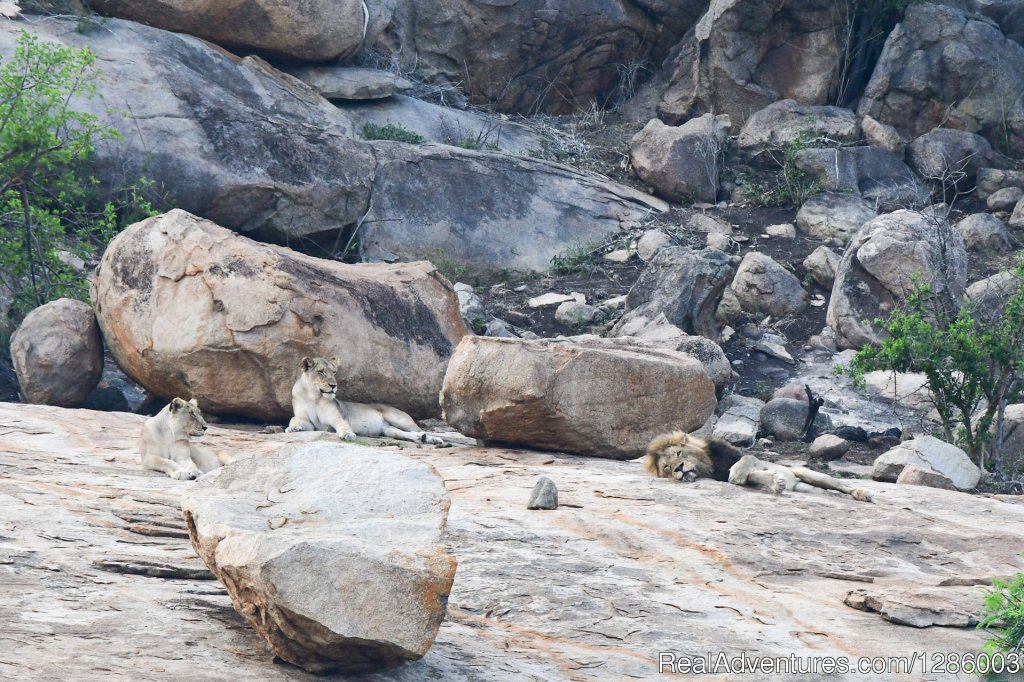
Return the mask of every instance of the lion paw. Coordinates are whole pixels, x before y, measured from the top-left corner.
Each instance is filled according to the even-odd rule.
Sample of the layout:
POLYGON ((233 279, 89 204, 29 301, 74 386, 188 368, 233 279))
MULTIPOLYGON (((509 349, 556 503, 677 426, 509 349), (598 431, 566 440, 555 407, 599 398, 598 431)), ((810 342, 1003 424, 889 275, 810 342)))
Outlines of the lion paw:
POLYGON ((769 478, 767 489, 774 494, 779 495, 786 489, 786 478, 781 472, 772 472, 769 478))
POLYGON ((202 473, 197 469, 180 469, 169 475, 176 480, 192 480, 199 477, 202 473))
POLYGON ((873 498, 871 493, 867 489, 861 488, 854 488, 850 493, 851 497, 852 497, 856 500, 866 502, 873 502, 873 498))
POLYGON ((423 443, 438 446, 444 446, 445 442, 441 438, 424 433, 422 440, 423 443))
POLYGON ((261 433, 268 434, 279 434, 287 432, 284 428, 278 425, 268 425, 263 429, 261 433))
POLYGON ((338 434, 341 440, 348 442, 354 441, 356 439, 356 435, 353 431, 349 430, 350 431, 340 432, 338 434))

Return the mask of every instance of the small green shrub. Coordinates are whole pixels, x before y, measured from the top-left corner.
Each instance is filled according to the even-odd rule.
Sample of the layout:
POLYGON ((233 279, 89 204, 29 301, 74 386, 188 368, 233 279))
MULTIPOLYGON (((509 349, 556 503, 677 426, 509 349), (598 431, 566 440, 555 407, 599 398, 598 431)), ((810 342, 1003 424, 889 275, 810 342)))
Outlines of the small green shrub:
POLYGON ((557 276, 565 276, 575 274, 586 270, 591 264, 596 254, 603 246, 603 242, 589 243, 578 242, 573 244, 562 254, 553 256, 550 261, 550 274, 557 276))
POLYGON ((448 254, 446 250, 442 248, 436 248, 434 255, 428 259, 440 273, 453 284, 457 282, 462 281, 467 271, 466 265, 448 254))
POLYGON ((809 198, 822 191, 821 184, 795 165, 798 153, 814 146, 813 138, 807 134, 803 134, 776 152, 770 154, 779 167, 775 175, 774 185, 763 192, 763 203, 768 206, 801 205, 809 198))
POLYGON ((1024 573, 1018 573, 1010 580, 994 579, 991 591, 986 594, 983 614, 976 628, 986 631, 988 638, 983 647, 977 671, 990 680, 1008 679, 999 674, 1004 671, 1012 672, 1020 667, 1021 658, 1024 658, 1024 573))
POLYGON ((364 138, 368 140, 385 140, 401 142, 413 144, 421 144, 426 141, 425 137, 398 124, 394 124, 389 121, 384 124, 377 124, 370 122, 365 123, 362 130, 364 138))
MULTIPOLYGON (((903 305, 896 309, 888 320, 875 320, 889 334, 880 346, 865 346, 854 357, 847 372, 859 381, 866 371, 880 370, 924 373, 944 430, 944 440, 958 443, 984 471, 986 465, 984 448, 991 440, 993 422, 1007 403, 1017 400, 1024 389, 1024 261, 1014 270, 1018 283, 1016 293, 1009 298, 1000 318, 986 321, 975 319, 970 305, 963 305, 956 314, 948 312, 938 303, 929 286, 917 282, 903 305)), ((1001 443, 996 442, 992 454, 996 474, 1002 476, 1007 473, 1001 455, 1001 443)))

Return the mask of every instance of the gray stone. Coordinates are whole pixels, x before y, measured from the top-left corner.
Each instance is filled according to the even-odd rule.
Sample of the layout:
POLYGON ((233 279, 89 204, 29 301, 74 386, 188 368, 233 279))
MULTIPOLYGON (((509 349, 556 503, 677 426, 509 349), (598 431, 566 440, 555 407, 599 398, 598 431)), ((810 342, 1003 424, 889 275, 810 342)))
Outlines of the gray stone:
POLYGON ((706 202, 714 203, 717 199, 720 159, 728 138, 730 123, 728 117, 708 114, 688 121, 679 127, 667 126, 658 119, 652 119, 629 143, 629 159, 637 175, 654 189, 656 195, 681 203, 706 202))
POLYGON ((730 287, 740 303, 744 311, 782 317, 796 314, 805 309, 808 303, 808 295, 802 287, 798 278, 767 255, 759 252, 751 251, 746 254, 741 262, 730 287))
POLYGON ((716 407, 715 388, 702 364, 686 354, 596 337, 533 341, 466 336, 448 366, 440 398, 445 421, 460 432, 470 437, 604 458, 629 459, 641 456, 650 440, 665 431, 698 429, 716 407))
POLYGON ((1024 190, 1024 171, 1007 170, 992 168, 983 168, 978 170, 976 193, 979 199, 985 200, 999 190, 1013 187, 1024 190))
POLYGON ((892 126, 881 123, 870 116, 866 114, 861 121, 861 126, 865 139, 869 145, 879 147, 892 153, 898 157, 903 158, 905 151, 905 144, 897 130, 892 126))
POLYGON ((838 436, 831 434, 823 434, 815 439, 810 446, 808 450, 808 456, 812 459, 827 461, 831 461, 843 457, 849 450, 851 446, 850 442, 838 436))
POLYGON ((929 192, 904 162, 889 151, 876 147, 850 147, 846 148, 810 148, 799 151, 795 157, 795 165, 819 182, 822 189, 832 192, 849 192, 862 197, 871 205, 880 210, 893 210, 899 208, 914 208, 929 204, 929 192))
POLYGON ((103 368, 103 345, 93 310, 88 304, 63 297, 39 307, 29 313, 10 339, 11 360, 26 402, 71 407, 81 405, 100 380, 103 368))
POLYGON ((600 308, 574 301, 568 301, 560 304, 555 312, 555 319, 570 326, 578 326, 595 323, 604 319, 605 314, 600 308))
POLYGON ((818 284, 824 288, 831 290, 834 283, 836 271, 841 261, 841 257, 826 246, 820 246, 805 258, 802 264, 804 268, 818 284))
POLYGON ((916 485, 951 490, 955 490, 956 488, 950 479, 928 468, 924 468, 914 464, 908 464, 902 470, 896 480, 896 484, 907 485, 916 485))
POLYGON ((637 241, 636 250, 638 257, 645 262, 651 261, 658 252, 663 248, 671 245, 671 241, 667 234, 662 230, 652 229, 644 232, 637 241))
POLYGON ((1024 196, 1024 190, 1018 187, 1006 187, 995 191, 989 195, 986 201, 986 207, 991 211, 1012 211, 1015 206, 1024 196))
POLYGON ((290 74, 303 81, 329 100, 372 100, 388 98, 399 92, 411 89, 414 84, 392 72, 365 68, 326 66, 306 66, 287 70, 290 74))
POLYGON ((1024 198, 1023 198, 1017 202, 1008 221, 1009 226, 1018 229, 1024 228, 1024 198))
MULTIPOLYGON (((759 416, 760 432, 781 441, 796 441, 801 438, 808 413, 808 405, 806 400, 798 400, 787 398, 773 398, 762 409, 759 416)), ((831 421, 828 415, 819 412, 815 421, 815 428, 820 431, 831 429, 831 421)))
POLYGON ((784 224, 770 225, 765 228, 765 232, 769 237, 785 239, 796 239, 796 230, 794 225, 790 223, 782 223, 784 224))
POLYGON ((765 403, 758 399, 734 394, 728 398, 728 406, 724 413, 719 417, 712 432, 713 437, 723 439, 739 447, 748 447, 754 444, 758 430, 760 415, 765 403))
POLYGON ((939 190, 973 188, 979 169, 993 166, 999 156, 994 151, 990 143, 985 138, 970 132, 946 128, 941 128, 928 132, 913 140, 908 147, 907 154, 911 168, 927 181, 936 185, 939 190))
POLYGON ((687 334, 667 321, 663 313, 651 320, 641 317, 635 316, 626 324, 618 328, 616 333, 621 337, 634 338, 652 346, 685 353, 700 361, 718 390, 732 383, 732 369, 728 359, 719 345, 706 337, 687 334))
POLYGON ((756 112, 748 118, 736 140, 736 147, 743 154, 751 158, 770 150, 776 154, 793 143, 825 138, 842 143, 852 143, 858 141, 860 130, 856 116, 849 109, 833 106, 805 105, 791 99, 775 102, 756 112))
POLYGON ((981 472, 962 449, 931 436, 920 436, 912 440, 907 441, 879 456, 874 463, 872 476, 875 480, 888 481, 896 481, 905 466, 912 464, 942 475, 949 479, 958 490, 971 490, 980 482, 981 472))
POLYGON ((952 586, 942 589, 933 587, 912 589, 888 588, 859 589, 849 592, 843 600, 846 605, 862 611, 876 612, 886 621, 915 628, 926 628, 934 626, 949 628, 971 628, 977 625, 979 618, 977 607, 977 586, 960 587, 953 581, 952 586))
POLYGON ((456 561, 441 544, 450 502, 445 486, 432 467, 401 454, 338 443, 319 442, 290 445, 273 454, 245 458, 207 474, 185 492, 181 505, 193 548, 228 591, 235 609, 262 635, 278 657, 313 673, 370 671, 421 658, 429 651, 443 619, 456 571, 456 561))
POLYGON ((697 334, 713 340, 718 338, 718 322, 714 319, 719 303, 735 272, 726 253, 711 249, 696 251, 683 247, 667 247, 660 250, 629 291, 623 316, 612 330, 613 334, 638 317, 654 319, 663 313, 669 323, 675 325, 688 334, 697 334))
POLYGON ((1010 236, 1005 223, 997 217, 987 213, 977 213, 966 217, 957 223, 955 227, 962 237, 968 250, 973 252, 990 253, 998 254, 1007 252, 1011 250, 1010 236))
POLYGON ((1017 292, 1020 282, 1013 272, 1001 272, 973 283, 967 287, 965 294, 966 298, 972 304, 972 314, 978 319, 985 322, 994 322, 1002 319, 1006 305, 1011 297, 1017 292))
POLYGON ((877 217, 864 225, 851 241, 838 268, 825 320, 834 331, 839 348, 859 348, 866 344, 880 342, 883 332, 874 325, 874 320, 889 313, 912 289, 915 278, 920 278, 931 286, 937 297, 938 304, 950 311, 959 309, 966 283, 967 253, 962 236, 944 220, 917 212, 902 210, 877 217))
POLYGON ((471 285, 459 282, 454 284, 453 287, 458 299, 460 313, 467 326, 471 328, 477 323, 483 321, 487 316, 481 300, 471 285))
POLYGON ((542 476, 537 482, 532 491, 527 505, 527 509, 532 510, 554 510, 558 508, 558 492, 556 484, 548 477, 542 476))
POLYGON ((876 216, 877 212, 864 200, 852 194, 827 192, 813 196, 802 205, 795 219, 796 225, 802 233, 814 239, 829 240, 838 245, 845 245, 861 226, 876 216))

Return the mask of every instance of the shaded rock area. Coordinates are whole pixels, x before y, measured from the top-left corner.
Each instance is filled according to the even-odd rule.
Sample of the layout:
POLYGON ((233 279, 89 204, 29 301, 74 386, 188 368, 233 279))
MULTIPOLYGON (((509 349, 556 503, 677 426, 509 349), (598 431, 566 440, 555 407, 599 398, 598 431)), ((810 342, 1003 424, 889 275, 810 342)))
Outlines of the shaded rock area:
MULTIPOLYGON (((426 679, 533 680, 659 679, 657 651, 714 652, 770 656, 901 656, 909 652, 977 652, 984 636, 970 627, 906 627, 843 604, 850 591, 930 593, 928 607, 948 621, 957 613, 978 617, 987 580, 1024 570, 1018 552, 1024 541, 1024 506, 1014 500, 866 481, 875 504, 863 504, 838 495, 786 494, 779 497, 708 480, 685 484, 645 476, 639 464, 499 449, 456 448, 443 451, 411 448, 402 452, 436 467, 453 500, 443 544, 460 562, 445 621, 425 658, 386 673, 349 679, 412 682, 426 679), (525 510, 524 501, 541 474, 559 480, 560 509, 542 513, 525 510)), ((274 664, 262 640, 231 607, 228 596, 190 549, 178 506, 181 493, 196 485, 139 469, 135 444, 142 417, 3 403, 0 408, 0 614, 4 627, 0 677, 94 681, 145 676, 197 680, 315 680, 296 668, 274 664)), ((278 448, 285 436, 259 436, 212 427, 204 438, 214 445, 260 454, 278 448)))
POLYGON ((338 443, 320 442, 289 445, 272 454, 249 458, 210 473, 184 493, 182 506, 192 545, 228 591, 235 607, 264 636, 277 656, 313 673, 373 671, 420 658, 428 652, 443 618, 457 562, 438 545, 450 503, 442 482, 429 466, 396 453, 338 443))
POLYGON ((444 419, 461 433, 476 438, 613 459, 632 459, 643 455, 647 445, 656 435, 673 430, 691 431, 703 425, 717 405, 714 384, 699 361, 681 352, 653 348, 623 340, 592 337, 536 341, 466 336, 459 345, 448 366, 440 396, 444 419))
POLYGON ((280 247, 260 244, 178 209, 130 226, 111 242, 98 269, 92 295, 103 336, 122 370, 150 391, 165 398, 196 396, 204 410, 286 421, 291 415, 291 392, 302 356, 342 356, 338 377, 339 393, 356 402, 385 402, 418 417, 438 415, 437 395, 449 357, 466 330, 452 286, 427 262, 404 265, 364 264, 351 265, 306 256, 280 247))

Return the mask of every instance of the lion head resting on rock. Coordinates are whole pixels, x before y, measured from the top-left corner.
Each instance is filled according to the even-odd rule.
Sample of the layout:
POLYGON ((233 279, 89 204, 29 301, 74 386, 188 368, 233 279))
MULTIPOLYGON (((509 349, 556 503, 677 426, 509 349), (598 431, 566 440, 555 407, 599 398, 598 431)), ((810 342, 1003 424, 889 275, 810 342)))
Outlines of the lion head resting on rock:
POLYGON ((649 444, 644 460, 645 469, 653 475, 664 478, 673 478, 683 481, 690 482, 702 477, 723 481, 728 481, 730 467, 738 461, 742 455, 739 450, 724 440, 714 438, 706 439, 693 436, 681 431, 659 435, 649 444))

